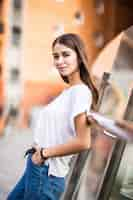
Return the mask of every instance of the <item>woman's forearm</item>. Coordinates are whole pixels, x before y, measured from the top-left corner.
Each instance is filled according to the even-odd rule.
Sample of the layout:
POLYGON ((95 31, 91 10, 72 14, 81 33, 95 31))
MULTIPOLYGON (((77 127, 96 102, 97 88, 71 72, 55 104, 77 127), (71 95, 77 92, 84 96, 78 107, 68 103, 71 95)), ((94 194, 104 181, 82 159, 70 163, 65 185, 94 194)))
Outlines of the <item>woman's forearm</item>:
POLYGON ((67 143, 58 145, 54 147, 47 148, 43 150, 43 154, 46 158, 55 157, 68 155, 77 153, 90 148, 91 144, 91 140, 90 137, 86 139, 87 138, 83 139, 82 139, 78 137, 77 137, 73 139, 72 139, 68 142, 67 143))

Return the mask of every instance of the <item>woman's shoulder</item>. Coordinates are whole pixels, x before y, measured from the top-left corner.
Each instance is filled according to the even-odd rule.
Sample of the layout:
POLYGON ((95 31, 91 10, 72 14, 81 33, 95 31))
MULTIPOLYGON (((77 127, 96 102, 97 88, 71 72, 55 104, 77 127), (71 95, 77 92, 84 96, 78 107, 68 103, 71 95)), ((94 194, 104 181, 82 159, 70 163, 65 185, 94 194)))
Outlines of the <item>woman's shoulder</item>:
POLYGON ((90 93, 91 95, 91 91, 87 85, 83 84, 76 84, 78 85, 71 86, 71 92, 74 93, 81 93, 79 94, 84 93, 90 93))
POLYGON ((70 98, 78 98, 76 97, 91 98, 92 96, 92 95, 91 91, 87 85, 83 84, 77 84, 75 85, 74 85, 66 89, 65 92, 67 96, 70 96, 70 98))
POLYGON ((67 91, 71 91, 74 92, 72 91, 85 90, 90 90, 87 85, 86 85, 82 83, 80 84, 76 84, 69 87, 64 90, 67 91))

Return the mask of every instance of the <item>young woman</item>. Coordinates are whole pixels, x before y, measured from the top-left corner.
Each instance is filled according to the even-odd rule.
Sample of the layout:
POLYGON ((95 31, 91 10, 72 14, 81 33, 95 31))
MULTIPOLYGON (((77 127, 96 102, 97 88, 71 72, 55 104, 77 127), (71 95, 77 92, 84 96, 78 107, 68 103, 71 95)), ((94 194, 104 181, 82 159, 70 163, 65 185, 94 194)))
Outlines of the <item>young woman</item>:
POLYGON ((91 144, 90 129, 87 125, 85 112, 91 107, 95 107, 98 99, 98 93, 93 83, 88 67, 88 62, 87 57, 83 43, 77 34, 63 34, 54 40, 52 47, 52 51, 54 64, 64 81, 68 83, 69 87, 62 92, 59 96, 46 106, 42 110, 39 115, 34 132, 35 152, 29 154, 25 171, 23 176, 9 195, 7 200, 59 200, 62 193, 63 193, 65 185, 65 178, 69 170, 69 163, 72 156, 74 154, 90 148, 91 144))

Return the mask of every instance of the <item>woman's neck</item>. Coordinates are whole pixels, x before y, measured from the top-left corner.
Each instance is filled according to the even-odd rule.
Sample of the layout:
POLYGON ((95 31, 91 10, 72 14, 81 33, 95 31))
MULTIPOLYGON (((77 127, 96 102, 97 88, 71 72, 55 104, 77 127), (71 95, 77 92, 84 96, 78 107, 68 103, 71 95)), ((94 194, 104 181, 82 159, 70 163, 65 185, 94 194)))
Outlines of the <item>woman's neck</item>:
POLYGON ((73 74, 75 75, 73 76, 68 77, 69 83, 70 86, 83 83, 83 82, 80 77, 78 72, 77 74, 73 74))

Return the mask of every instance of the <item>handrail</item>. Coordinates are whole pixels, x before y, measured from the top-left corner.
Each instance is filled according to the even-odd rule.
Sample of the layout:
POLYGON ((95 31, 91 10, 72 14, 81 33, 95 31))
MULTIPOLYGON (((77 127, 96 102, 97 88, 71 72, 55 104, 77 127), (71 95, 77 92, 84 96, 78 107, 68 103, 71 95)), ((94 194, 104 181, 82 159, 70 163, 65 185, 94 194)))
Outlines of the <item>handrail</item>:
POLYGON ((131 142, 133 142, 133 122, 132 124, 127 121, 116 121, 108 118, 103 115, 98 113, 98 112, 91 111, 87 113, 87 117, 88 121, 89 124, 91 120, 92 122, 93 123, 100 128, 104 129, 103 132, 104 134, 109 135, 113 137, 117 137, 124 140, 131 142))

